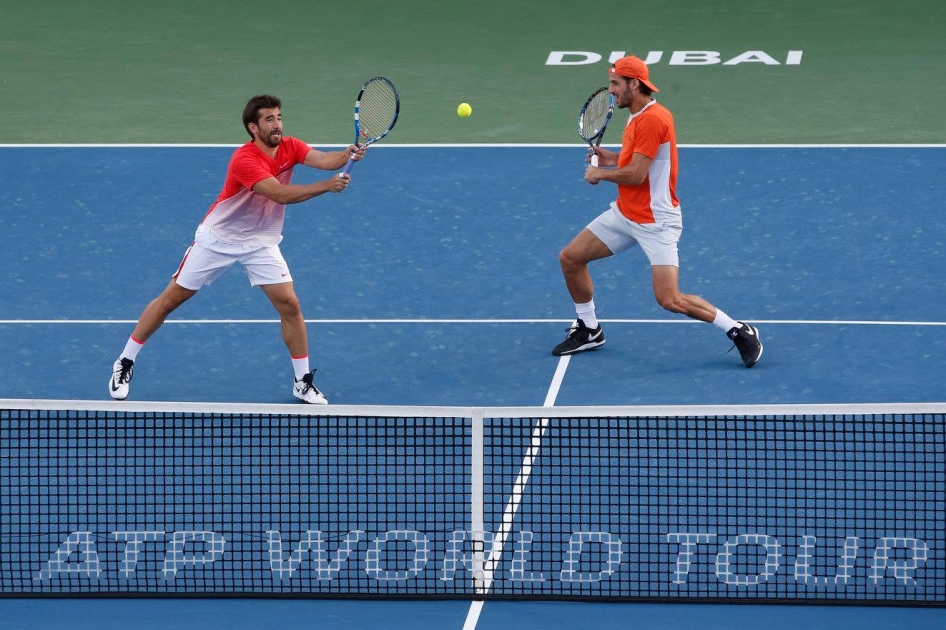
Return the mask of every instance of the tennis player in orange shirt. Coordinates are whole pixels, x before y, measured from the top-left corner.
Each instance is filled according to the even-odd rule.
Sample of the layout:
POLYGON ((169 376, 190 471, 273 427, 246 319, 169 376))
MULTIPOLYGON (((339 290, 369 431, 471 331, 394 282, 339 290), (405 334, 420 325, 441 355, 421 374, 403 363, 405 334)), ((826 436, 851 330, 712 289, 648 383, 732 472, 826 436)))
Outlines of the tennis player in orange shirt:
POLYGON ((617 153, 601 148, 588 150, 599 154, 599 166, 587 166, 584 179, 591 184, 610 182, 617 185, 617 199, 573 239, 560 253, 559 260, 568 290, 575 303, 577 318, 564 341, 552 349, 555 356, 568 355, 599 347, 605 343, 604 333, 597 319, 593 297, 594 286, 587 265, 592 261, 604 258, 639 245, 651 263, 653 288, 656 300, 666 310, 712 324, 724 331, 737 348, 746 367, 751 369, 762 356, 763 347, 756 327, 733 319, 701 297, 682 293, 678 287, 679 263, 677 244, 682 232, 682 214, 676 191, 678 160, 673 116, 651 96, 659 90, 650 82, 648 66, 636 56, 626 56, 616 61, 609 69, 609 90, 618 108, 629 110, 630 116, 623 133, 621 152, 617 153))

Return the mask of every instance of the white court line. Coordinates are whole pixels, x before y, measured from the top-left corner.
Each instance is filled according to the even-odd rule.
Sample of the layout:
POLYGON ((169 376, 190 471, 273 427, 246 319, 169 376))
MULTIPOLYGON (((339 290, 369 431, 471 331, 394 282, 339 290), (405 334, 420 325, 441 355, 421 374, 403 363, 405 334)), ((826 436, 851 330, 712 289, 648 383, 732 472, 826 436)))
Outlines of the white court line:
MULTIPOLYGON (((525 489, 531 475, 532 467, 538 456, 542 440, 546 432, 549 418, 539 418, 534 426, 530 446, 524 458, 520 471, 514 484, 510 498, 505 508, 501 525, 495 536, 489 557, 484 567, 485 581, 482 594, 486 595, 489 591, 493 578, 493 572, 500 562, 504 545, 509 535, 525 489)), ((543 407, 553 407, 570 360, 570 354, 560 357, 547 394, 543 407)), ((475 630, 484 602, 483 600, 477 600, 472 602, 462 630, 475 630)))
MULTIPOLYGON (((430 319, 416 318, 414 319, 305 319, 307 324, 516 324, 573 323, 574 319, 430 319)), ((873 320, 772 320, 748 318, 749 323, 764 325, 807 325, 890 326, 946 326, 946 321, 895 321, 873 320)), ((7 325, 83 325, 136 324, 138 320, 122 319, 83 319, 79 320, 61 319, 0 319, 0 324, 7 325)), ((280 324, 280 319, 177 319, 165 321, 166 324, 280 324)), ((689 319, 598 319, 602 323, 641 324, 700 324, 704 322, 689 319)))

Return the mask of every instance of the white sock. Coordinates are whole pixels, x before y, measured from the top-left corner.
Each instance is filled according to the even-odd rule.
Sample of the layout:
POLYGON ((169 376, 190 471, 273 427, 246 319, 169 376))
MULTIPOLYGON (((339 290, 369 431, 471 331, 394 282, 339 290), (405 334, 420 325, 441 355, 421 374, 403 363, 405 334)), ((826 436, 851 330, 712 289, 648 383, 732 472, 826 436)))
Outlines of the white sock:
POLYGON ((595 305, 593 300, 583 304, 575 304, 576 311, 578 318, 582 320, 587 327, 593 330, 599 327, 595 312, 595 305))
POLYGON ((309 359, 308 354, 300 357, 291 357, 296 380, 298 381, 302 379, 305 374, 309 373, 310 370, 309 365, 309 359))
POLYGON ((725 332, 727 332, 735 327, 741 327, 741 324, 734 320, 721 310, 717 308, 713 324, 725 332))
POLYGON ((139 342, 132 336, 130 336, 119 358, 126 358, 134 362, 139 352, 143 346, 145 342, 139 342))

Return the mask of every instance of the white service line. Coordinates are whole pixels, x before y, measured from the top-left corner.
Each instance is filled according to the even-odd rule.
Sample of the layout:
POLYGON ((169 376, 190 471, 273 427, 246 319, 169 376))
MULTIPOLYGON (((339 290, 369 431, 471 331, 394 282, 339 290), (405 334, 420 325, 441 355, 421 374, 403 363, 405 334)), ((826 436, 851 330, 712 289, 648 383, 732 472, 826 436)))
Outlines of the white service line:
MULTIPOLYGON (((501 559, 504 545, 511 531, 514 519, 530 477, 533 465, 538 457, 541 444, 549 423, 549 418, 539 418, 534 426, 530 446, 525 456, 508 502, 505 508, 501 524, 497 532, 487 561, 484 567, 485 581, 482 594, 487 595, 493 580, 493 574, 501 559)), ((560 357, 543 406, 550 407, 554 405, 570 360, 570 354, 560 357)), ((474 600, 471 605, 462 630, 475 630, 484 602, 483 600, 474 600)))
MULTIPOLYGON (((573 319, 452 319, 414 318, 416 319, 305 319, 306 324, 514 324, 557 323, 573 323, 573 319)), ((946 326, 946 321, 847 320, 786 320, 749 318, 745 321, 761 325, 820 325, 843 326, 924 326, 939 327, 946 326)), ((134 325, 138 320, 120 319, 0 319, 0 325, 134 325)), ((164 324, 279 324, 281 320, 275 319, 168 319, 164 324)), ((632 324, 703 324, 700 320, 686 319, 612 319, 598 319, 601 323, 632 324)))

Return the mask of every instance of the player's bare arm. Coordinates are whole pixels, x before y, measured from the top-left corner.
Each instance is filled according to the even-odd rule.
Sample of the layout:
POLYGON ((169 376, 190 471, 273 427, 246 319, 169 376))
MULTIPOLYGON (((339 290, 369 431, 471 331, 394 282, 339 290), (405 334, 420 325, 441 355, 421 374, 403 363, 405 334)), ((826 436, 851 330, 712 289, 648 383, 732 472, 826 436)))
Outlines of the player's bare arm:
POLYGON ((593 185, 601 181, 606 181, 618 184, 631 185, 638 185, 644 182, 654 159, 639 153, 634 153, 631 162, 623 168, 611 169, 589 166, 585 173, 585 180, 593 185))
POLYGON ((346 164, 350 155, 355 161, 362 160, 367 149, 367 145, 358 146, 351 145, 345 149, 339 151, 325 152, 314 149, 308 152, 303 163, 306 166, 323 170, 336 170, 342 168, 346 164))
POLYGON ((264 196, 281 205, 299 203, 328 192, 338 193, 346 188, 351 179, 339 175, 335 175, 326 180, 304 185, 286 185, 281 183, 274 177, 266 178, 253 186, 253 191, 264 196))

